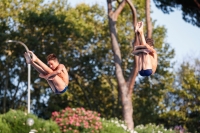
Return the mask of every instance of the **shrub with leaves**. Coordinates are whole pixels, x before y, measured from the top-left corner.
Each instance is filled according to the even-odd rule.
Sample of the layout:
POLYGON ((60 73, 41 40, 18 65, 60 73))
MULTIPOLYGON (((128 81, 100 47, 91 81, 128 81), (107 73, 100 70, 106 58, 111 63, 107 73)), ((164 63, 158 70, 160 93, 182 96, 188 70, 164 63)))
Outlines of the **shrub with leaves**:
POLYGON ((12 132, 7 123, 5 123, 2 121, 2 117, 0 117, 0 133, 12 133, 12 132))
POLYGON ((163 127, 165 126, 161 125, 150 124, 152 123, 145 125, 146 126, 142 125, 139 125, 135 127, 135 131, 137 131, 139 133, 174 133, 175 131, 171 129, 167 129, 163 127))
POLYGON ((41 119, 32 114, 28 114, 24 112, 17 110, 19 111, 13 110, 11 110, 5 114, 1 115, 0 123, 4 123, 2 124, 4 125, 0 124, 0 133, 26 133, 30 132, 31 129, 35 129, 37 132, 48 133, 61 133, 59 129, 59 127, 54 121, 50 120, 51 121, 47 120, 41 119), (31 127, 27 125, 27 120, 28 118, 32 118, 34 120, 34 124, 31 127))
MULTIPOLYGON (((119 118, 115 118, 108 120, 107 120, 103 118, 102 119, 102 123, 103 127, 101 131, 99 132, 102 133, 131 133, 131 132, 132 131, 128 130, 127 126, 126 126, 124 121, 117 119, 119 118)), ((132 132, 132 133, 136 133, 137 132, 132 132)))
POLYGON ((97 113, 97 112, 86 110, 83 108, 70 108, 68 107, 58 112, 53 112, 51 117, 53 121, 54 121, 59 125, 61 132, 74 133, 80 133, 84 132, 89 133, 95 133, 100 131, 102 127, 102 124, 100 118, 100 114, 97 113))

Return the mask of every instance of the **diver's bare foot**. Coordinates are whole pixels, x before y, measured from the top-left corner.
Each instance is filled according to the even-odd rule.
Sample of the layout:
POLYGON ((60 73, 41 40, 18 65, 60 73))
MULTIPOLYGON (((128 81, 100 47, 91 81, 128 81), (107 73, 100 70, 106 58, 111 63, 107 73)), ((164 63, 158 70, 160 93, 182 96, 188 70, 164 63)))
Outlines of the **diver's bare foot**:
POLYGON ((140 27, 136 30, 140 33, 143 33, 143 22, 139 22, 138 26, 139 25, 138 27, 140 27))
POLYGON ((28 53, 26 52, 25 51, 24 56, 26 60, 26 63, 29 64, 31 63, 31 59, 28 53))
POLYGON ((136 25, 135 29, 135 33, 137 33, 139 28, 139 21, 136 25))
POLYGON ((139 30, 140 30, 142 26, 143 29, 143 22, 141 21, 142 22, 138 22, 136 25, 135 29, 135 33, 140 32, 139 30))

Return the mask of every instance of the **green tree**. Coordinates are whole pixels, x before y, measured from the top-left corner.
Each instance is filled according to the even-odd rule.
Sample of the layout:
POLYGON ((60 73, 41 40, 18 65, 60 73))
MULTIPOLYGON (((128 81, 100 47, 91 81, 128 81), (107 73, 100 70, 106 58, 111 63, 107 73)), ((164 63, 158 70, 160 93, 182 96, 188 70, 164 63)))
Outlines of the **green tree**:
POLYGON ((24 108, 26 104, 26 97, 27 91, 26 89, 27 83, 25 82, 27 79, 26 65, 22 56, 23 55, 23 51, 21 47, 22 46, 18 46, 11 44, 7 44, 4 42, 8 39, 21 39, 20 37, 18 38, 16 37, 20 34, 17 31, 18 26, 19 22, 18 15, 22 12, 27 10, 34 10, 40 4, 41 0, 37 0, 33 2, 28 1, 24 0, 18 1, 13 1, 11 2, 7 0, 2 0, 0 4, 0 11, 2 12, 0 16, 0 26, 1 30, 0 35, 0 44, 1 48, 0 52, 0 56, 1 64, 0 62, 1 84, 0 91, 2 98, 1 96, 0 104, 2 108, 0 110, 1 113, 5 112, 9 110, 9 108, 24 108), (21 4, 17 3, 20 2, 21 4))
POLYGON ((168 13, 168 14, 174 11, 174 9, 177 9, 182 10, 183 19, 187 22, 198 27, 200 27, 200 1, 198 0, 153 0, 157 8, 161 9, 163 12, 164 13, 168 13))
POLYGON ((199 59, 194 59, 194 62, 191 61, 191 58, 190 61, 184 61, 181 65, 177 73, 177 75, 175 85, 175 89, 169 96, 169 106, 167 111, 161 115, 161 118, 163 118, 167 126, 170 126, 181 125, 185 128, 190 132, 200 132, 199 122, 200 114, 199 116, 200 108, 200 99, 199 95, 200 85, 200 78, 199 80, 200 72, 200 63, 199 59))

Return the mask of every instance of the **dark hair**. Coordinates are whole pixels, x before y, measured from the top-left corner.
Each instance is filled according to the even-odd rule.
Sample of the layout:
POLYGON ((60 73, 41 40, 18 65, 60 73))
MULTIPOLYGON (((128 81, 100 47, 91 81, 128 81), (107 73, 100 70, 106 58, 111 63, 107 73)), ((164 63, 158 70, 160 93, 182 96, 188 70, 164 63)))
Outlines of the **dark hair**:
POLYGON ((57 60, 57 58, 55 54, 49 54, 47 57, 47 61, 52 60, 57 60))
POLYGON ((146 38, 146 43, 151 46, 154 46, 154 40, 150 38, 146 38))

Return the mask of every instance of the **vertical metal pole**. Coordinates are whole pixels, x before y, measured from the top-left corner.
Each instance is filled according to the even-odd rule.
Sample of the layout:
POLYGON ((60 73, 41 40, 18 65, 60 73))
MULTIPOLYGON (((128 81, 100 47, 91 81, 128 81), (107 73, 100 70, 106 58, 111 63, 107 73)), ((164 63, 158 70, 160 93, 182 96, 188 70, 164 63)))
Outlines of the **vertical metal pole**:
POLYGON ((30 98, 31 100, 30 95, 31 97, 30 92, 30 84, 31 76, 30 78, 31 71, 31 67, 29 63, 28 66, 28 102, 27 100, 28 104, 28 113, 30 113, 30 98))
MULTIPOLYGON (((28 106, 28 113, 30 113, 30 98, 31 100, 30 95, 31 97, 30 92, 30 85, 31 81, 30 83, 31 78, 30 80, 31 76, 30 78, 31 74, 30 76, 31 72, 31 66, 32 65, 28 64, 28 98, 27 102, 28 106)), ((23 42, 14 40, 7 40, 6 43, 18 43, 22 45, 22 47, 23 45, 27 52, 30 50, 28 48, 23 42)))

